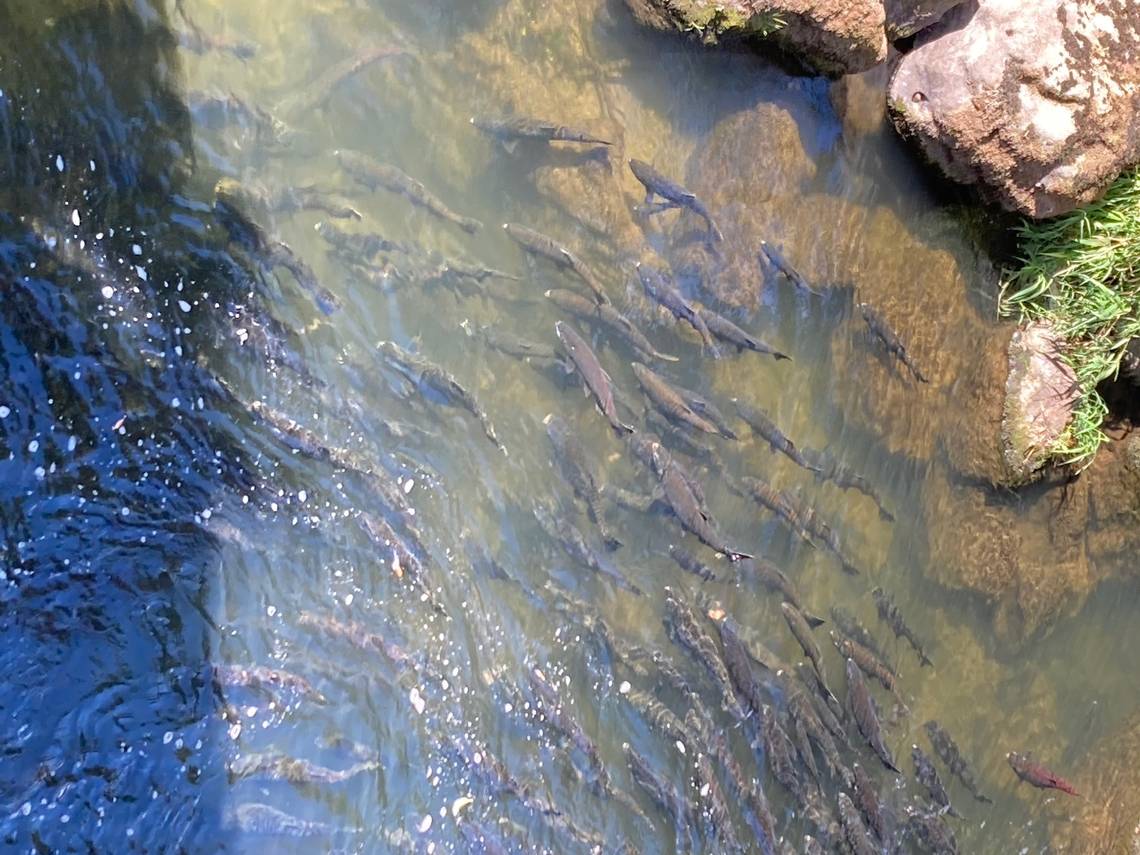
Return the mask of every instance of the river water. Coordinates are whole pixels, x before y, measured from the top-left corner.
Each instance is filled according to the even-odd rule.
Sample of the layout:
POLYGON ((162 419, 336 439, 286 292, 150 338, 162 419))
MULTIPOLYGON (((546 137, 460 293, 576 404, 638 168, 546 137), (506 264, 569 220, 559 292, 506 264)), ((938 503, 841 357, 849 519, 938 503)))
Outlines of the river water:
MULTIPOLYGON (((140 0, 11 8, 0 61, 0 230, 4 574, 2 836, 9 851, 501 851, 727 850, 707 829, 680 832, 629 776, 626 743, 699 809, 710 796, 692 781, 700 739, 680 751, 630 701, 649 692, 683 718, 691 702, 633 647, 660 652, 691 684, 747 776, 760 780, 786 852, 821 833, 749 748, 756 723, 730 717, 705 669, 666 632, 665 586, 700 613, 713 601, 786 662, 804 659, 772 592, 662 515, 616 504, 621 489, 652 497, 654 481, 561 366, 495 350, 487 334, 556 346, 555 322, 568 321, 590 341, 619 391, 619 415, 658 435, 705 487, 708 509, 732 546, 776 562, 794 582, 804 608, 829 620, 815 632, 830 685, 844 696, 844 665, 826 637, 836 605, 858 615, 897 665, 909 716, 873 687, 901 776, 883 769, 851 724, 843 758, 871 772, 905 851, 929 851, 903 831, 907 805, 924 803, 909 754, 913 743, 934 754, 922 723, 936 718, 957 741, 992 804, 978 802, 936 761, 962 819, 946 818, 963 852, 1043 852, 1067 805, 1016 781, 1004 754, 1031 749, 1063 775, 1137 706, 1135 591, 1112 566, 1081 567, 1103 583, 1086 601, 1036 608, 1031 581, 991 603, 945 570, 963 552, 983 584, 990 564, 975 519, 990 518, 1045 570, 1053 565, 1050 502, 983 489, 953 462, 970 435, 968 388, 996 335, 994 270, 974 244, 975 218, 933 189, 883 119, 880 72, 839 85, 795 76, 748 52, 711 52, 638 30, 619 0, 426 2, 189 2, 179 11, 140 0), (562 312, 542 295, 553 287, 589 294, 571 273, 525 255, 499 225, 519 222, 554 237, 585 260, 614 302, 675 362, 652 363, 665 379, 718 402, 741 439, 694 435, 650 421, 626 344, 562 312), (215 204, 215 184, 226 177, 263 194, 315 184, 359 213, 246 209, 242 212, 304 261, 340 306, 328 314, 215 204), (706 352, 691 331, 653 309, 638 284, 635 262, 671 268, 685 291, 793 358, 706 352), (763 408, 801 448, 822 450, 872 483, 893 523, 865 496, 820 480, 772 450, 735 415, 732 398, 763 408), (518 276, 458 282, 399 251, 366 276, 361 254, 335 255, 319 232, 331 223, 518 276), (857 576, 733 488, 742 475, 763 477, 813 507, 834 529, 857 576), (564 418, 603 484, 603 518, 623 546, 611 552, 553 463, 545 417, 564 418), (397 166, 483 228, 470 235, 392 193, 360 185, 335 152, 354 151, 397 166), (479 400, 507 454, 490 442, 474 418, 385 364, 378 342, 391 340, 445 369, 479 400), (625 164, 636 156, 699 192, 725 237, 710 250, 699 219, 687 213, 637 214, 645 193, 625 164), (470 121, 511 115, 552 119, 615 143, 500 146, 470 121), (575 561, 536 521, 536 507, 573 524, 640 596, 575 561), (854 304, 871 302, 899 333, 931 382, 921 385, 875 347, 854 304), (390 525, 422 543, 422 576, 366 530, 386 515, 379 479, 408 504, 390 525), (928 668, 876 616, 871 587, 887 590, 934 660, 928 668), (778 246, 821 295, 804 294, 755 259, 760 239, 778 246), (586 738, 561 734, 526 675, 538 667, 586 738), (313 85, 331 68, 384 45, 402 49, 321 90, 313 85), (254 685, 236 671, 262 666, 303 677, 308 686, 254 685), (703 582, 670 560, 674 544, 696 554, 718 578, 703 582), (261 133, 238 101, 279 119, 261 133), (272 757, 296 758, 342 775, 272 764, 272 757), (491 757, 503 762, 518 786, 497 779, 491 757)), ((755 669, 778 716, 787 680, 755 669)), ((732 825, 748 851, 762 851, 731 796, 732 825)), ((839 784, 823 771, 822 804, 834 815, 839 784)))

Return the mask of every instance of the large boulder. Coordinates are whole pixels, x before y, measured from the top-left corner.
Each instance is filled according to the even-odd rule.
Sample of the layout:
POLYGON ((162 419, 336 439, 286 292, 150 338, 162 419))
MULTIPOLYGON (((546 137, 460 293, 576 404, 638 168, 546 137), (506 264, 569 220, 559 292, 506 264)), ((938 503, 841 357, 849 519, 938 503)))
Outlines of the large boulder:
POLYGON ((890 86, 889 105, 896 126, 954 181, 979 186, 985 196, 1007 208, 1037 218, 1056 216, 1095 200, 1124 169, 1140 161, 1140 62, 1140 4, 1122 0, 980 0, 954 8, 937 24, 919 34, 915 49, 901 59, 890 86))
POLYGON ((896 41, 913 35, 940 20, 950 9, 961 4, 965 0, 885 0, 887 34, 891 41, 896 41))
POLYGON ((775 21, 781 22, 770 36, 777 46, 821 72, 836 76, 865 70, 886 59, 885 11, 882 0, 731 0, 727 2, 712 0, 625 0, 637 19, 643 24, 666 31, 677 30, 693 34, 711 45, 726 40, 764 38, 775 21))

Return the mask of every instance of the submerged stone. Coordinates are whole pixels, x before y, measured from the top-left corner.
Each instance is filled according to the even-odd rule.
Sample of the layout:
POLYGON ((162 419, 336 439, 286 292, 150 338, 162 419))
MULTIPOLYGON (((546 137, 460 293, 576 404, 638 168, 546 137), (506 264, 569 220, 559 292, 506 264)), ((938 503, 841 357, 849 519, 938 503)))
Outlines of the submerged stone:
POLYGON ((1134 712, 1119 730, 1097 743, 1072 776, 1083 796, 1073 804, 1065 804, 1063 814, 1056 810, 1051 817, 1051 851, 1087 855, 1135 855, 1140 852, 1140 712, 1134 712))
POLYGON ((625 0, 635 16, 642 24, 666 31, 677 30, 695 35, 708 45, 724 41, 770 37, 773 43, 820 72, 837 76, 865 70, 886 59, 885 11, 881 0, 737 0, 728 3, 709 0, 625 0))

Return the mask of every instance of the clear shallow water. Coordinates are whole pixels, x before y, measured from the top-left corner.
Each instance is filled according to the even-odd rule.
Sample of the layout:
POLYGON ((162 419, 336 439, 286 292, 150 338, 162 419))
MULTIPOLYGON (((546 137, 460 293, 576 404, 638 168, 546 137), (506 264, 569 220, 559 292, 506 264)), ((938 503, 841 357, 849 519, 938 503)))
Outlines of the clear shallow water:
MULTIPOLYGON (((652 483, 570 378, 487 347, 482 328, 552 344, 559 313, 541 294, 575 279, 527 258, 497 225, 531 224, 579 252, 658 348, 682 359, 654 367, 678 385, 707 392, 730 414, 732 396, 765 408, 800 446, 828 451, 871 480, 898 521, 886 524, 867 498, 816 481, 738 426, 743 442, 707 440, 728 473, 761 475, 809 502, 835 527, 862 575, 847 578, 824 550, 807 548, 770 515, 732 492, 720 472, 669 433, 665 440, 706 485, 709 507, 730 540, 783 566, 814 613, 842 604, 887 641, 868 592, 883 585, 927 643, 936 667, 922 670, 906 647, 887 644, 912 714, 888 727, 887 740, 905 771, 923 722, 936 717, 958 740, 994 805, 978 805, 941 769, 964 819, 952 823, 962 851, 1042 851, 1046 820, 1066 810, 1014 783, 1004 752, 1032 747, 1064 773, 1137 706, 1128 664, 1136 586, 1110 581, 1047 635, 1014 643, 981 599, 937 583, 965 506, 944 450, 960 406, 959 389, 992 334, 993 288, 961 225, 932 195, 881 120, 873 79, 840 96, 822 81, 789 77, 754 56, 705 53, 637 31, 621 4, 574 3, 550 11, 521 0, 499 4, 187 4, 202 32, 255 46, 253 57, 182 48, 170 31, 189 32, 177 13, 144 5, 15 16, 2 73, 3 320, 6 568, 4 841, 15 849, 217 850, 478 851, 456 818, 503 833, 511 851, 615 849, 625 840, 649 851, 674 851, 671 825, 631 782, 621 750, 629 742, 681 789, 692 763, 633 710, 619 686, 654 692, 681 716, 687 702, 656 676, 615 660, 559 602, 553 585, 588 603, 622 641, 661 650, 694 684, 746 770, 761 777, 784 841, 798 852, 806 825, 787 794, 755 763, 744 726, 724 714, 702 669, 664 633, 664 588, 715 599, 785 661, 802 659, 773 595, 683 534, 672 520, 605 505, 608 523, 625 544, 609 558, 646 596, 627 594, 568 558, 534 521, 534 503, 557 503, 598 549, 597 532, 553 468, 543 417, 556 412, 571 425, 605 484, 647 492, 652 483), (342 224, 520 275, 464 293, 414 280, 382 290, 333 257, 315 229, 325 212, 250 214, 303 258, 343 307, 324 317, 288 273, 262 274, 213 211, 215 181, 226 176, 266 190, 317 183, 350 198, 363 220, 342 224), (630 155, 648 160, 707 197, 726 238, 724 266, 687 288, 794 357, 780 364, 749 353, 714 361, 642 300, 631 265, 657 258, 691 274, 698 222, 669 213, 646 225, 630 212, 644 195, 623 164, 630 155), (304 454, 246 407, 260 399, 365 468, 388 471, 414 509, 435 609, 363 532, 359 515, 381 513, 367 476, 304 454), (566 147, 504 153, 471 127, 470 117, 514 112, 593 128, 618 142, 608 159, 566 147), (395 340, 449 371, 481 402, 510 454, 504 458, 467 413, 421 397, 377 359, 376 341, 395 340), (335 150, 354 149, 399 166, 484 229, 471 237, 388 193, 363 190, 338 168, 335 150), (634 796, 651 825, 591 789, 588 763, 536 715, 527 668, 551 675, 620 790, 634 796), (891 316, 935 382, 910 384, 869 346, 851 304, 867 298, 891 316), (289 124, 289 146, 273 147, 193 106, 201 93, 230 92, 289 124), (501 760, 534 798, 552 801, 578 837, 457 759, 456 737, 501 760), (343 81, 317 107, 295 109, 310 83, 343 58, 387 42, 412 49, 343 81), (293 783, 234 771, 266 751, 340 770, 368 764, 345 781, 293 783), (809 299, 752 265, 758 239, 776 242, 826 297, 809 299), (319 695, 229 685, 213 668, 276 667, 307 678, 319 695), (251 803, 312 823, 303 839, 252 828, 251 803), (405 663, 328 631, 335 621, 356 623, 409 653, 405 663), (257 334, 269 312, 282 323, 295 368, 269 361, 257 334), (666 552, 681 543, 729 581, 703 583, 679 570, 666 552), (521 585, 492 577, 474 555, 477 546, 521 585)), ((1026 549, 1048 549, 1049 518, 1039 503, 989 495, 976 506, 1011 505, 1026 549)), ((589 335, 641 427, 643 406, 625 345, 589 335)), ((853 752, 899 808, 920 792, 911 778, 883 775, 852 729, 853 752)), ((842 692, 842 663, 818 630, 830 682, 842 692)))

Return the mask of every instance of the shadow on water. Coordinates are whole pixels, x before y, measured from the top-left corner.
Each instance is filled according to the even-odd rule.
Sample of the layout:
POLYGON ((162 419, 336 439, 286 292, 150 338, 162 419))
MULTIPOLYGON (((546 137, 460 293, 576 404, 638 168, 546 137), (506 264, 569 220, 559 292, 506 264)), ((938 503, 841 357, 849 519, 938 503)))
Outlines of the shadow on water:
MULTIPOLYGON (((4 765, 0 835, 6 848, 45 851, 201 851, 215 848, 223 817, 227 727, 211 664, 220 631, 206 616, 221 553, 208 521, 215 511, 259 492, 255 464, 235 433, 217 387, 195 358, 226 336, 206 307, 249 298, 250 274, 199 239, 166 200, 189 197, 190 123, 176 83, 175 43, 160 3, 107 2, 9 7, 0 41, 0 424, 0 525, 3 554, 0 631, 4 765)), ((198 204, 196 217, 208 221, 208 208, 198 204)))

